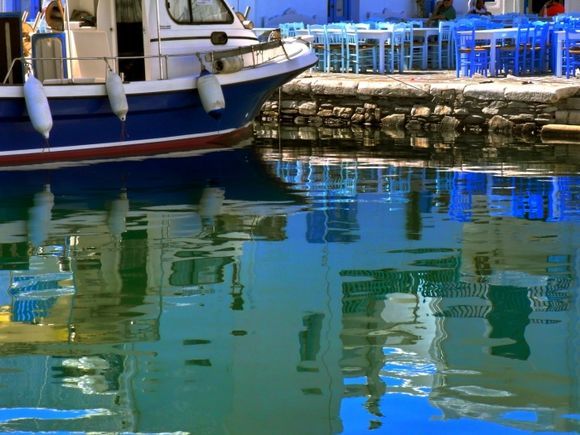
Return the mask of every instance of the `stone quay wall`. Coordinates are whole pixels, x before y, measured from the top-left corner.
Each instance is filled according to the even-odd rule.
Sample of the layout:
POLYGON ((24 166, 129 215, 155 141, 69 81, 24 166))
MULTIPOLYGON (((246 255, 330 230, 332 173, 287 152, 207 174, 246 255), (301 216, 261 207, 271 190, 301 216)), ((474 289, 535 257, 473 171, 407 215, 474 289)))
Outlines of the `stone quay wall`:
POLYGON ((428 131, 487 132, 512 135, 532 135, 541 134, 543 129, 557 135, 580 137, 580 80, 572 79, 568 80, 551 77, 522 78, 518 77, 496 78, 456 78, 451 74, 408 74, 395 76, 305 73, 286 84, 263 105, 260 116, 263 121, 276 121, 298 125, 341 127, 356 125, 365 125, 406 130, 410 132, 428 131))

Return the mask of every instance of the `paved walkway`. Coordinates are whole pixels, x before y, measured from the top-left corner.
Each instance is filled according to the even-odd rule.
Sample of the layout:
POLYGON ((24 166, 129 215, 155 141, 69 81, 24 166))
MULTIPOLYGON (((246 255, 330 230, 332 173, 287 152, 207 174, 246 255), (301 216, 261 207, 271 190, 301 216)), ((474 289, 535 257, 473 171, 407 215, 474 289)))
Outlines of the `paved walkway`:
POLYGON ((454 70, 430 70, 426 71, 420 70, 415 70, 402 73, 390 74, 369 74, 335 73, 324 73, 312 71, 305 72, 303 75, 321 78, 336 79, 358 79, 366 81, 383 81, 388 80, 399 81, 410 84, 416 83, 423 84, 427 83, 458 82, 467 84, 480 83, 499 83, 519 85, 534 84, 548 84, 580 87, 580 78, 575 78, 557 77, 552 75, 532 76, 514 76, 512 75, 496 77, 486 77, 479 75, 475 75, 471 78, 467 77, 463 77, 457 78, 454 70))

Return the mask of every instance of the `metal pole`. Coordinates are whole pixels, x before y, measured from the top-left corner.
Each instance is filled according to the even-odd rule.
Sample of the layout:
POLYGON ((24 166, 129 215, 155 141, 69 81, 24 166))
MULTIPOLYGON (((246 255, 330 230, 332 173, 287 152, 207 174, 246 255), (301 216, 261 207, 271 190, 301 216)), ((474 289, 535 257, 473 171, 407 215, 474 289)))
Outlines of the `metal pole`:
POLYGON ((160 26, 160 17, 159 2, 155 1, 156 15, 156 19, 157 41, 159 70, 160 77, 162 80, 165 79, 164 69, 163 68, 162 61, 160 43, 161 45, 160 26))
MULTIPOLYGON (((68 0, 65 0, 64 11, 64 15, 63 19, 64 24, 66 39, 67 58, 71 59, 69 58, 72 56, 71 33, 70 29, 69 14, 69 9, 68 0)), ((70 75, 70 79, 74 79, 73 74, 72 62, 69 60, 67 63, 67 69, 70 75)), ((62 11, 62 5, 61 0, 57 0, 61 6, 62 11)))

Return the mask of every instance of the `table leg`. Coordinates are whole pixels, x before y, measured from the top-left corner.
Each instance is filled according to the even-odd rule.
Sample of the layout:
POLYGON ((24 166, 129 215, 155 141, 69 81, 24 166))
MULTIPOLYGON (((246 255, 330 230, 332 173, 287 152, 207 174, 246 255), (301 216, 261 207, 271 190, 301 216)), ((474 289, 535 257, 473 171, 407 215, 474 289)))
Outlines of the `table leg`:
POLYGON ((490 68, 489 75, 492 76, 496 76, 497 71, 496 68, 496 38, 495 34, 491 37, 490 42, 490 51, 489 70, 490 68))
POLYGON ((428 39, 427 34, 423 39, 422 58, 422 69, 425 70, 428 68, 428 47, 429 47, 428 43, 428 39))
POLYGON ((384 74, 385 70, 385 40, 382 39, 378 39, 379 47, 379 72, 380 74, 384 74))
POLYGON ((552 42, 552 47, 553 53, 552 57, 553 65, 553 69, 555 73, 555 76, 560 77, 562 76, 563 50, 564 52, 563 43, 563 37, 562 33, 558 33, 553 35, 552 42))

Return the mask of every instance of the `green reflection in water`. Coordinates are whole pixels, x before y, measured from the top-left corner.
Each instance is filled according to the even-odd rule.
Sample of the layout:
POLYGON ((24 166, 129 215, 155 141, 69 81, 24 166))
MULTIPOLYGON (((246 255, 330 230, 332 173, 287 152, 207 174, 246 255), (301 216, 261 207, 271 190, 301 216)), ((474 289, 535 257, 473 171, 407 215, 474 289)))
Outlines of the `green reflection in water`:
POLYGON ((430 147, 415 155, 412 141, 343 150, 318 144, 285 143, 281 149, 262 139, 252 147, 200 156, 91 165, 59 170, 7 173, 16 188, 0 195, 1 209, 0 407, 8 410, 31 409, 30 418, 2 420, 2 430, 230 433, 351 433, 401 431, 413 427, 425 433, 468 433, 493 431, 578 431, 578 299, 580 184, 574 157, 553 156, 542 165, 536 159, 550 154, 545 147, 509 154, 503 151, 484 162, 479 146, 458 143, 453 153, 430 147), (108 415, 42 418, 43 410, 106 410, 108 415))

